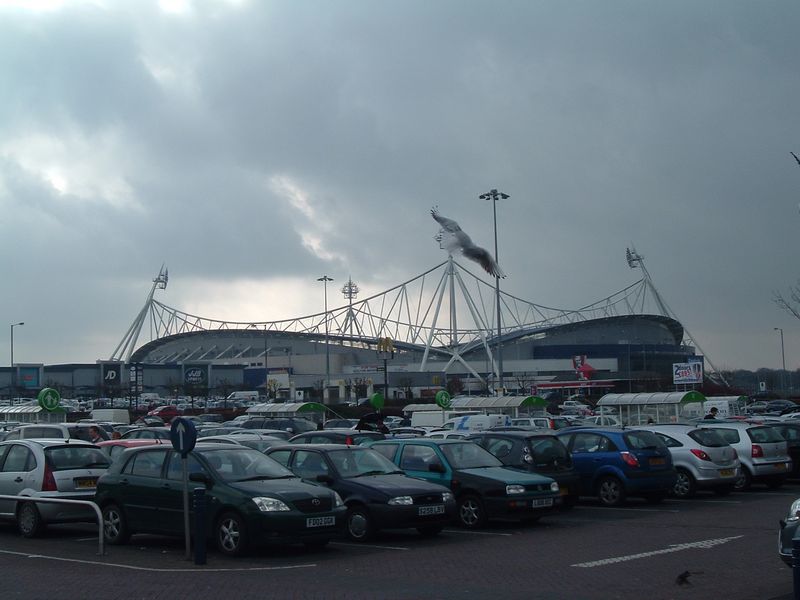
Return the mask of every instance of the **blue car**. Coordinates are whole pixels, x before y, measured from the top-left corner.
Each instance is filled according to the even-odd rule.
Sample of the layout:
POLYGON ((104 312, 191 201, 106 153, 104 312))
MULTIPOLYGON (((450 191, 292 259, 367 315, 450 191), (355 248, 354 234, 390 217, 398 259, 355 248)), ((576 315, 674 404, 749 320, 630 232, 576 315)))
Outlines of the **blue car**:
POLYGON ((669 450, 661 439, 652 432, 634 429, 602 428, 584 428, 556 433, 571 452, 574 467, 580 474, 581 496, 596 496, 605 506, 618 506, 624 504, 627 496, 639 496, 651 503, 657 503, 664 499, 675 484, 677 474, 674 468, 669 450))

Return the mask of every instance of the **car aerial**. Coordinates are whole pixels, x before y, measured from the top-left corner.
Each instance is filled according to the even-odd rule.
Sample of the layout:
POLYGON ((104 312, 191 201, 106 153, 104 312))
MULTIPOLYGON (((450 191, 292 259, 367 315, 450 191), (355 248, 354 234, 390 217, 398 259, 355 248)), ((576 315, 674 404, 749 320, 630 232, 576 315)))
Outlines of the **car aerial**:
POLYGON ((170 442, 160 439, 114 439, 96 443, 95 445, 102 449, 109 457, 112 461, 119 457, 126 449, 152 445, 164 444, 170 442))
POLYGON ((734 448, 741 463, 740 473, 734 488, 738 491, 749 489, 753 482, 761 482, 774 489, 782 486, 792 470, 792 462, 788 452, 788 444, 779 431, 771 424, 761 421, 721 421, 710 419, 698 421, 698 427, 709 428, 719 432, 723 439, 734 448))
POLYGON ((732 491, 740 474, 740 462, 735 451, 722 437, 717 431, 688 424, 666 424, 658 425, 639 426, 640 429, 651 431, 661 439, 670 451, 677 474, 676 481, 671 494, 678 498, 687 498, 693 496, 698 489, 709 489, 719 495, 726 495, 732 491))
POLYGON ((241 423, 241 427, 248 429, 281 429, 294 434, 298 434, 307 431, 312 431, 317 429, 317 425, 313 422, 305 418, 287 417, 268 417, 252 416, 241 423))
POLYGON ((30 439, 74 439, 88 442, 92 442, 92 428, 96 427, 99 436, 103 439, 109 439, 109 434, 103 428, 96 424, 92 423, 51 423, 47 424, 30 424, 18 426, 7 434, 4 440, 30 439))
MULTIPOLYGON (((311 547, 321 547, 343 531, 346 509, 338 494, 323 487, 303 482, 287 469, 258 451, 236 445, 200 443, 186 458, 191 488, 205 487, 207 500, 206 531, 224 555, 242 555, 253 545, 302 543, 311 547)), ((181 455, 166 445, 130 449, 99 479, 95 501, 102 509, 105 540, 110 544, 123 544, 135 533, 183 535, 182 497, 183 493, 183 468, 181 455)))
POLYGON ((604 506, 618 506, 624 504, 627 496, 640 496, 652 503, 661 502, 673 488, 676 480, 676 472, 672 464, 671 454, 663 442, 653 432, 636 429, 602 428, 579 428, 571 430, 562 430, 557 433, 571 453, 574 465, 580 476, 581 484, 581 495, 597 497, 604 506))
POLYGON ((779 521, 779 556, 788 567, 793 567, 793 540, 800 524, 800 499, 795 499, 791 505, 786 518, 779 521))
POLYGON ((121 439, 155 439, 170 440, 170 428, 166 427, 142 427, 130 430, 121 435, 121 439))
POLYGON ((352 428, 356 426, 359 420, 355 419, 336 418, 327 420, 323 425, 324 429, 339 428, 352 428))
POLYGON ((436 440, 428 438, 412 438, 373 442, 369 447, 384 455, 408 475, 443 485, 451 490, 456 498, 459 523, 468 528, 482 527, 491 519, 534 521, 551 512, 561 503, 558 484, 551 478, 506 467, 493 455, 473 442, 457 440, 436 440))
MULTIPOLYGON (((80 441, 57 439, 7 441, 0 443, 0 494, 41 498, 93 501, 98 478, 109 468, 110 460, 104 452, 92 444, 80 441)), ((96 522, 97 516, 92 507, 57 503, 39 503, 11 500, 0 500, 0 518, 14 520, 20 533, 27 538, 39 535, 48 523, 81 522, 96 522)))
POLYGON ((380 440, 385 438, 384 434, 378 432, 366 431, 359 431, 351 429, 331 429, 327 430, 320 430, 307 432, 299 434, 290 438, 289 443, 333 444, 360 445, 368 442, 380 440))
POLYGON ((347 535, 355 542, 369 541, 380 529, 416 528, 423 536, 437 535, 446 523, 454 520, 456 507, 453 494, 444 486, 406 476, 396 465, 374 450, 362 447, 333 444, 302 444, 287 446, 276 446, 267 451, 267 455, 289 468, 300 477, 326 485, 341 496, 347 507, 347 535))
POLYGON ((487 450, 500 460, 504 465, 550 477, 558 483, 559 491, 563 498, 562 508, 571 508, 578 502, 580 487, 580 478, 572 463, 572 457, 563 442, 550 430, 537 429, 526 431, 491 431, 475 433, 468 438, 487 450))
POLYGON ((800 478, 800 422, 795 419, 785 420, 771 424, 781 435, 787 442, 788 453, 792 461, 792 469, 789 476, 793 478, 800 478))

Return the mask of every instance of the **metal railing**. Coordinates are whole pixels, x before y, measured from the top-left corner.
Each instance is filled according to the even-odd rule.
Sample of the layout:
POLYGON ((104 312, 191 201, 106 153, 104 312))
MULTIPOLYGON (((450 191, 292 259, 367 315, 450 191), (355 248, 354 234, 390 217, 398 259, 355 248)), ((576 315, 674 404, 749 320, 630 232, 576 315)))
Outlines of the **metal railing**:
POLYGON ((15 500, 23 502, 62 504, 67 504, 87 506, 92 508, 96 514, 99 532, 98 535, 98 555, 104 555, 104 531, 102 513, 97 505, 92 501, 55 498, 44 498, 28 496, 0 495, 0 499, 7 500, 15 500))

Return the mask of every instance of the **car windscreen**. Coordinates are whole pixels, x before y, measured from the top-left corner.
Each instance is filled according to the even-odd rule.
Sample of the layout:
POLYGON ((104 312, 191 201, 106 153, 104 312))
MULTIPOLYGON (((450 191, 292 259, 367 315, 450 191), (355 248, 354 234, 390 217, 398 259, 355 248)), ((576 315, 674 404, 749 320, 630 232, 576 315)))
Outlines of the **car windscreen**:
POLYGON ((260 452, 246 447, 242 446, 221 448, 211 447, 202 449, 199 453, 218 476, 225 481, 232 482, 248 480, 296 477, 291 471, 260 452))
POLYGON ((462 469, 488 467, 496 467, 503 466, 503 463, 488 451, 474 443, 470 442, 463 443, 443 444, 440 447, 447 458, 451 466, 456 469, 462 469))
POLYGON ((58 446, 45 448, 45 459, 53 471, 58 471, 93 468, 101 469, 108 468, 110 464, 110 460, 107 454, 98 448, 87 446, 79 446, 73 445, 58 446))
POLYGON ((624 434, 624 438, 628 447, 637 450, 665 448, 666 447, 663 441, 656 435, 649 431, 631 431, 624 434))
POLYGON ((352 478, 367 475, 376 475, 394 473, 398 472, 397 466, 392 462, 374 450, 363 448, 365 449, 343 450, 335 450, 328 453, 329 458, 339 473, 344 478, 352 478))
POLYGON ((763 426, 759 427, 754 427, 747 430, 748 435, 754 443, 772 443, 785 442, 785 439, 781 436, 779 431, 775 428, 770 426, 763 426))
POLYGON ((727 441, 722 437, 718 431, 709 429, 701 429, 690 430, 687 434, 688 436, 702 446, 711 447, 721 447, 729 445, 727 441))

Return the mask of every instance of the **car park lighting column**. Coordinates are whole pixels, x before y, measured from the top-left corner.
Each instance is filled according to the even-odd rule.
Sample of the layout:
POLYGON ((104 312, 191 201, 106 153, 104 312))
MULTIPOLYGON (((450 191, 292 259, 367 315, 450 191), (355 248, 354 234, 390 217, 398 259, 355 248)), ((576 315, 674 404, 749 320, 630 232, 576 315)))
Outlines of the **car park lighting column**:
POLYGON ((785 395, 786 386, 784 380, 784 375, 786 371, 785 360, 784 334, 782 328, 776 327, 773 329, 780 332, 781 346, 782 362, 781 385, 782 389, 785 395))
POLYGON ((14 396, 16 391, 16 373, 14 367, 14 327, 20 326, 24 326, 24 322, 19 322, 10 325, 10 356, 11 374, 11 378, 12 396, 14 396))
POLYGON ((324 306, 325 336, 326 374, 323 392, 323 403, 328 404, 329 389, 330 381, 329 340, 328 338, 329 334, 327 300, 327 283, 334 280, 326 275, 321 276, 317 281, 322 281, 324 288, 324 306))

